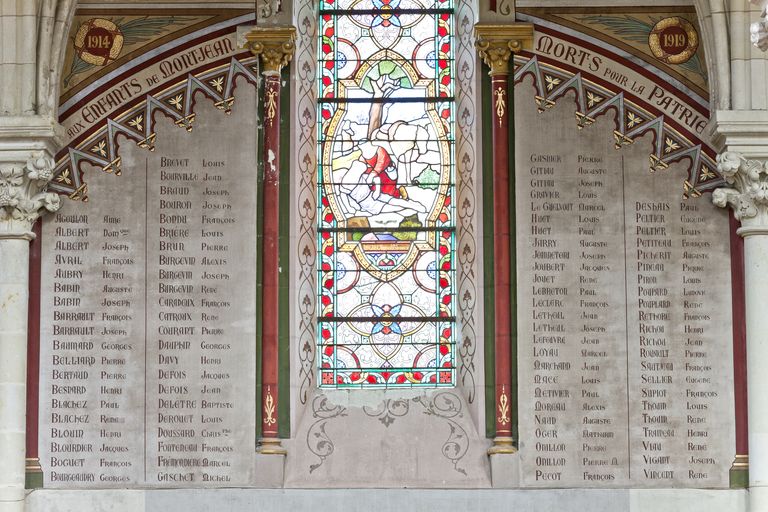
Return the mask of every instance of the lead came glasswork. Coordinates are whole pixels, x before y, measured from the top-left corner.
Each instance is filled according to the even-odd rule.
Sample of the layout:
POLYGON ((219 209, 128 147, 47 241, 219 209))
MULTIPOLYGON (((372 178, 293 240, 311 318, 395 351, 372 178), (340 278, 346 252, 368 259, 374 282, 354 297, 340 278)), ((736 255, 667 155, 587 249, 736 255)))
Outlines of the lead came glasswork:
POLYGON ((452 7, 448 0, 326 0, 321 3, 318 92, 318 192, 319 218, 318 255, 320 386, 339 387, 452 386, 455 380, 454 320, 454 207, 453 156, 454 134, 452 7))

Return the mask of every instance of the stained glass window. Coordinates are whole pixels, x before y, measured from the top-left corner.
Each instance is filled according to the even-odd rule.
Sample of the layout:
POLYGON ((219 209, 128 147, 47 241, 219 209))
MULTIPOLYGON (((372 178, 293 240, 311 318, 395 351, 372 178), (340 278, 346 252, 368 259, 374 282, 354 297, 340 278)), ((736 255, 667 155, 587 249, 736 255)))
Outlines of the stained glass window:
POLYGON ((454 196, 454 120, 452 0, 320 0, 318 58, 318 347, 321 387, 372 387, 453 386, 455 381, 454 196))

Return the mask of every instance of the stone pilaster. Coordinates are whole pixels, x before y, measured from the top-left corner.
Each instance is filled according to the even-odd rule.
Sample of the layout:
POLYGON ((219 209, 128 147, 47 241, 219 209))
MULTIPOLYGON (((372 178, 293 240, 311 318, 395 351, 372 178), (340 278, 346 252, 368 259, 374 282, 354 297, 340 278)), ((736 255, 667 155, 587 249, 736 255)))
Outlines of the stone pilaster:
POLYGON ((0 472, 0 512, 20 512, 24 509, 26 454, 26 407, 27 327, 29 292, 29 243, 34 237, 32 227, 40 216, 60 209, 59 196, 46 190, 53 176, 56 130, 51 122, 39 117, 24 117, 0 117, 0 405, 0 472))

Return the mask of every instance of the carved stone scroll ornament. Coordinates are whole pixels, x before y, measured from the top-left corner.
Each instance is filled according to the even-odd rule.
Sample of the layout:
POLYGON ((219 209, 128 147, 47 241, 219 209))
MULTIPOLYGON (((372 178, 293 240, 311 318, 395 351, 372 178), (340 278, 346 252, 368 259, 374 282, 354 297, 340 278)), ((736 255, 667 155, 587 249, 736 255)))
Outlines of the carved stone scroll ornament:
POLYGON ((727 151, 717 156, 717 164, 718 170, 730 187, 716 189, 713 193, 712 199, 715 206, 723 207, 730 206, 734 211, 735 217, 741 222, 742 226, 739 231, 742 235, 755 231, 768 232, 768 163, 755 160, 749 160, 739 153, 727 151))
POLYGON ((409 413, 410 403, 408 399, 386 399, 375 409, 367 406, 363 407, 363 411, 367 416, 378 418, 381 423, 387 428, 393 423, 397 417, 402 417, 409 413))
POLYGON ((325 461, 335 450, 335 445, 333 440, 326 431, 326 425, 331 421, 337 418, 347 416, 347 408, 331 403, 325 395, 318 395, 313 399, 312 406, 312 415, 315 420, 307 432, 307 448, 319 459, 317 463, 310 465, 309 472, 311 473, 320 467, 325 461))
POLYGON ((54 163, 50 158, 40 155, 34 155, 25 163, 6 163, 0 164, 0 238, 20 238, 33 239, 32 227, 36 220, 47 212, 55 212, 61 207, 60 196, 47 190, 48 185, 53 176, 54 163))
POLYGON ((442 418, 447 424, 449 428, 449 435, 442 444, 442 455, 451 462, 455 471, 467 477, 467 471, 458 465, 467 453, 469 448, 469 437, 466 431, 454 418, 463 418, 462 403, 456 394, 446 391, 441 391, 429 398, 425 395, 413 399, 413 401, 419 403, 424 409, 423 413, 427 415, 442 418))

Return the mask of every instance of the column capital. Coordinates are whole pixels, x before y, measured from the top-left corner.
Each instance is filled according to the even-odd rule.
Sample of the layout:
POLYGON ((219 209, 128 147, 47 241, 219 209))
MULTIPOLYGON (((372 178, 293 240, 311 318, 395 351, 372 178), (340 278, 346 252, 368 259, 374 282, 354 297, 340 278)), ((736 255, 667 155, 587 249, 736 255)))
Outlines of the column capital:
POLYGON ((60 144, 62 128, 48 117, 34 116, 0 117, 0 239, 33 239, 32 226, 38 218, 47 213, 56 211, 61 207, 60 195, 48 191, 48 185, 52 178, 55 165, 53 158, 60 144))
POLYGON ((60 195, 47 191, 48 185, 53 176, 54 164, 53 159, 40 153, 30 156, 26 163, 17 162, 11 163, 0 162, 0 239, 17 238, 30 240, 35 237, 31 230, 37 219, 48 212, 56 212, 61 206, 60 195))
POLYGON ((475 47, 483 60, 490 68, 490 76, 509 74, 509 60, 513 53, 532 48, 534 28, 532 24, 528 23, 494 24, 477 23, 475 27, 475 47))
POLYGON ((254 27, 248 32, 245 35, 246 46, 253 54, 261 57, 263 73, 268 74, 278 74, 282 68, 288 64, 292 58, 295 51, 296 28, 292 26, 288 25, 286 26, 262 27, 254 27))
POLYGON ((714 145, 720 152, 717 158, 718 171, 723 177, 728 187, 717 189, 713 192, 712 199, 714 204, 721 207, 730 206, 734 211, 734 216, 742 223, 738 233, 742 236, 764 234, 768 235, 768 166, 768 111, 750 110, 717 110, 712 119, 714 145))
POLYGON ((713 203, 717 206, 724 208, 730 206, 734 211, 735 217, 741 222, 742 226, 738 231, 739 235, 746 236, 760 234, 768 235, 768 161, 748 159, 742 154, 734 151, 726 151, 717 156, 717 169, 730 187, 715 189, 712 196, 713 203))

